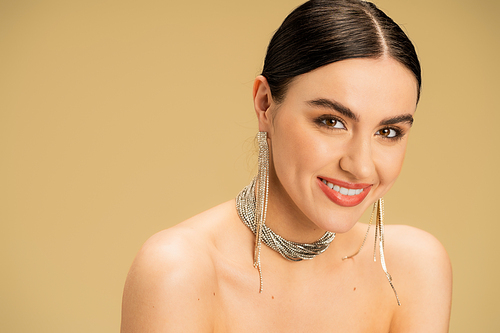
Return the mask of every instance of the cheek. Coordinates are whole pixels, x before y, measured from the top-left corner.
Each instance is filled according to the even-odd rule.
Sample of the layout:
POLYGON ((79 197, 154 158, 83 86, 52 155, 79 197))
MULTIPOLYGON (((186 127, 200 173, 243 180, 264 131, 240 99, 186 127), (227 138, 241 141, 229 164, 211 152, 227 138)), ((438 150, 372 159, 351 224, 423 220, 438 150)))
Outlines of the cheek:
POLYGON ((406 149, 406 144, 402 145, 399 149, 395 149, 395 147, 390 147, 387 149, 383 149, 377 154, 379 155, 376 164, 377 171, 379 176, 380 184, 384 186, 388 186, 387 191, 394 183, 399 175, 402 168, 403 163, 406 149))
POLYGON ((288 124, 282 122, 280 127, 276 129, 271 140, 273 158, 276 172, 279 178, 287 177, 289 181, 305 173, 313 174, 327 156, 328 148, 326 144, 319 139, 317 133, 309 128, 304 128, 304 126, 298 126, 297 122, 285 128, 282 128, 288 124))
POLYGON ((281 177, 290 174, 294 175, 304 162, 302 161, 309 159, 308 152, 305 148, 307 144, 304 139, 300 137, 295 129, 290 129, 292 130, 278 132, 271 140, 272 152, 272 156, 277 174, 281 177))

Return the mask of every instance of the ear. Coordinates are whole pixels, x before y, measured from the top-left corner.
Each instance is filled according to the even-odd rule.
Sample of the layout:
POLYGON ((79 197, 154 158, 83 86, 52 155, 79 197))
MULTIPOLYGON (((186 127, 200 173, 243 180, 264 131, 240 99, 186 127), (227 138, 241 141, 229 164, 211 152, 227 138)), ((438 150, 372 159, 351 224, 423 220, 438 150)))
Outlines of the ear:
POLYGON ((270 88, 266 78, 260 74, 254 81, 253 90, 253 94, 254 106, 258 121, 259 131, 263 131, 269 133, 272 127, 271 108, 273 101, 270 88))

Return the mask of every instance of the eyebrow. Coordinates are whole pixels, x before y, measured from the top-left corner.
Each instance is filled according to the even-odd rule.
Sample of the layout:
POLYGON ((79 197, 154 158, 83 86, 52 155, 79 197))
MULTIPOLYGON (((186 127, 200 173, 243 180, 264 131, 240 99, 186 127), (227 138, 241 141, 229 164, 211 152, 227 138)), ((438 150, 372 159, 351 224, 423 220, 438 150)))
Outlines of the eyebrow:
POLYGON ((390 118, 385 119, 380 122, 380 125, 389 125, 401 123, 406 123, 412 126, 414 120, 412 115, 408 114, 403 114, 405 115, 402 115, 390 118))
MULTIPOLYGON (((329 99, 323 98, 318 98, 320 99, 311 100, 306 103, 312 106, 324 107, 338 112, 354 121, 359 122, 360 117, 355 113, 345 106, 335 101, 329 99)), ((378 125, 391 125, 401 123, 407 123, 412 126, 414 120, 412 114, 405 114, 393 117, 384 119, 378 125)))
POLYGON ((359 122, 359 116, 352 112, 348 107, 344 106, 338 102, 323 98, 312 100, 311 100, 307 102, 308 105, 315 106, 324 107, 338 112, 354 121, 359 122))

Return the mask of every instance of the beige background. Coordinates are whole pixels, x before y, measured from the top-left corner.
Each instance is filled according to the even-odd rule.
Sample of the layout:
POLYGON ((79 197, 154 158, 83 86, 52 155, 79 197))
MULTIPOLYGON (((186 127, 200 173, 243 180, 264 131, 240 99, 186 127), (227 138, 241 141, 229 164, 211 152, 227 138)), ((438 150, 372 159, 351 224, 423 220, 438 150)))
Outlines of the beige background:
MULTIPOLYGON (((289 11, 299 4, 300 0, 130 1, 10 1, 0 0, 0 332, 117 332, 119 327, 121 294, 126 274, 136 251, 150 235, 235 196, 254 173, 253 139, 256 129, 251 99, 252 80, 259 72, 269 38, 289 11)), ((423 67, 424 87, 403 173, 386 200, 387 222, 411 224, 435 234, 448 249, 454 268, 454 298, 451 332, 499 332, 500 260, 499 185, 500 116, 499 103, 500 6, 498 0, 438 0, 380 0, 376 3, 401 24, 416 44, 423 67)))

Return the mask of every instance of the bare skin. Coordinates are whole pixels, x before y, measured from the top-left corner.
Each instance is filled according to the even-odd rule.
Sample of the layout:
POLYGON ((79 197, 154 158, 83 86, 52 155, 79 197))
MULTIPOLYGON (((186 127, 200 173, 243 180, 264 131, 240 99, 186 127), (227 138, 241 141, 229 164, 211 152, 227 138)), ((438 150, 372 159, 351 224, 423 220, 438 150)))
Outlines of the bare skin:
POLYGON ((262 248, 264 283, 263 293, 259 293, 259 279, 257 270, 252 267, 253 233, 238 219, 233 200, 201 214, 175 227, 156 234, 143 246, 134 263, 127 279, 123 302, 122 332, 368 332, 448 332, 451 292, 451 268, 445 250, 433 236, 417 229, 405 226, 386 226, 386 260, 402 303, 399 307, 378 261, 374 263, 372 257, 373 231, 369 237, 368 245, 353 259, 342 261, 343 256, 354 253, 362 240, 367 226, 359 223, 346 234, 339 234, 327 251, 311 261, 289 262, 267 247, 262 248))
POLYGON ((402 303, 400 308, 379 262, 373 262, 373 229, 365 247, 355 258, 342 261, 342 257, 355 253, 363 239, 367 226, 357 222, 364 210, 389 190, 400 172, 416 103, 416 85, 414 77, 407 69, 391 58, 346 60, 328 65, 296 78, 290 86, 285 100, 278 104, 274 102, 265 78, 257 77, 254 87, 254 102, 260 130, 267 132, 271 151, 270 190, 267 225, 286 239, 298 242, 311 242, 321 237, 325 230, 336 232, 337 236, 326 252, 311 260, 296 262, 288 261, 266 246, 262 246, 263 293, 259 293, 259 273, 253 266, 254 235, 240 220, 232 200, 198 215, 170 229, 158 233, 147 241, 135 259, 126 282, 123 301, 122 332, 429 332, 447 332, 451 303, 451 266, 445 250, 433 236, 412 227, 395 225, 386 227, 386 262, 402 303), (321 182, 325 178, 349 184, 363 184, 366 198, 352 206, 346 205, 345 196, 336 202, 327 196, 321 182), (352 114, 337 110, 339 104, 350 110, 352 114))

